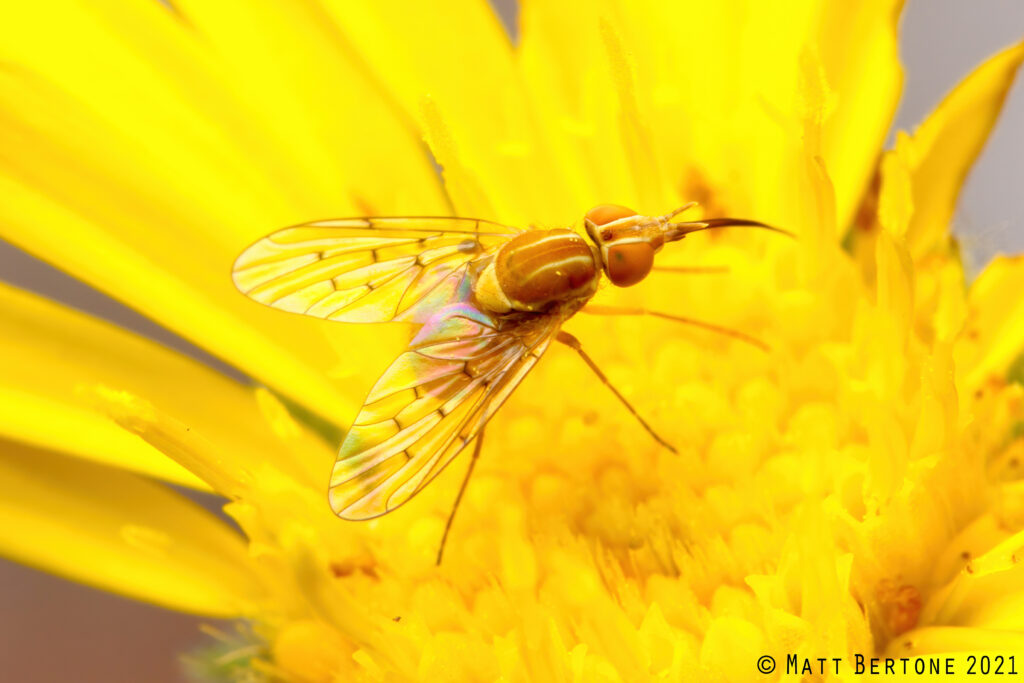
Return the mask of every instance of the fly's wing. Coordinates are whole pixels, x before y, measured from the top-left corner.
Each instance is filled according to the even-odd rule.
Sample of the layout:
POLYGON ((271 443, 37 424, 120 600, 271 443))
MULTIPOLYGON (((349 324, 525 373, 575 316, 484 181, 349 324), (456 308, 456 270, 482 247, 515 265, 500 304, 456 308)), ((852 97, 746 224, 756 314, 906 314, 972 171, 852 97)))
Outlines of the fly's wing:
POLYGON ((424 322, 443 305, 469 298, 468 265, 473 261, 491 253, 522 230, 477 219, 434 217, 395 217, 391 218, 358 218, 320 221, 280 230, 254 243, 239 256, 233 267, 233 280, 238 289, 257 302, 287 311, 343 322, 380 322, 393 321, 424 322))
POLYGON ((341 447, 332 475, 329 497, 332 509, 341 517, 353 520, 369 519, 396 509, 424 488, 473 439, 539 359, 563 321, 558 316, 540 316, 512 324, 499 322, 468 304, 454 304, 439 311, 374 385, 341 447))

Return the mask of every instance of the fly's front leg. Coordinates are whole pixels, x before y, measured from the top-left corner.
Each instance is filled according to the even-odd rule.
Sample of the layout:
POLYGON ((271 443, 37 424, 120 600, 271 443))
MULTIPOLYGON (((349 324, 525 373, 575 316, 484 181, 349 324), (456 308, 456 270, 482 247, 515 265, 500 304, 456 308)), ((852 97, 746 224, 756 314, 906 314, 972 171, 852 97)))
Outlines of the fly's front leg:
POLYGON ((564 331, 560 331, 555 339, 568 346, 577 352, 583 360, 599 378, 613 393, 656 441, 673 453, 678 452, 674 447, 657 434, 628 401, 611 383, 595 362, 585 353, 579 340, 572 335, 564 331))
POLYGON ((640 307, 624 307, 588 304, 580 312, 597 315, 645 315, 682 323, 733 338, 756 347, 766 352, 770 351, 770 347, 763 341, 739 331, 686 317, 650 310, 640 307))

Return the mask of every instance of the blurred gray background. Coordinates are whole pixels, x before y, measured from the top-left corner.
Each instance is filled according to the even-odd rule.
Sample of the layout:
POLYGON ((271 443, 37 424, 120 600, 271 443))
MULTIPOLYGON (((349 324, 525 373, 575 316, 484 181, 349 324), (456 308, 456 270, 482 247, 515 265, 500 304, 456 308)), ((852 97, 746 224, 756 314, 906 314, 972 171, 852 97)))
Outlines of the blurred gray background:
MULTIPOLYGON (((196 629, 201 621, 85 588, 0 560, 0 680, 16 683, 169 683, 183 680, 178 655, 205 641, 196 629)), ((896 120, 896 128, 912 129, 965 74, 994 51, 1024 38, 1024 3, 1019 0, 910 0, 904 16, 901 43, 907 78, 904 98, 896 120)), ((1016 84, 996 131, 969 179, 953 227, 964 244, 971 269, 976 270, 997 252, 1024 251, 1024 85, 1016 84)), ((0 241, 0 278, 40 292, 150 336, 170 346, 210 359, 186 343, 149 321, 0 241)), ((492 0, 510 30, 515 31, 515 0, 492 0)))

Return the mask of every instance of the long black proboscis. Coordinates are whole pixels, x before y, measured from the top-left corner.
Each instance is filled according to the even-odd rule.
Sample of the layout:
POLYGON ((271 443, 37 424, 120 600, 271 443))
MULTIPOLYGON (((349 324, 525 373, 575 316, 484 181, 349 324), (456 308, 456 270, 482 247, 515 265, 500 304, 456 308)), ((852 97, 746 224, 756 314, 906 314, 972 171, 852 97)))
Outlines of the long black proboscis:
POLYGON ((672 224, 673 230, 668 236, 669 241, 677 240, 690 233, 699 231, 729 227, 750 227, 763 229, 785 235, 791 238, 796 238, 794 234, 786 230, 754 220, 723 217, 725 218, 713 218, 690 222, 683 222, 672 224))

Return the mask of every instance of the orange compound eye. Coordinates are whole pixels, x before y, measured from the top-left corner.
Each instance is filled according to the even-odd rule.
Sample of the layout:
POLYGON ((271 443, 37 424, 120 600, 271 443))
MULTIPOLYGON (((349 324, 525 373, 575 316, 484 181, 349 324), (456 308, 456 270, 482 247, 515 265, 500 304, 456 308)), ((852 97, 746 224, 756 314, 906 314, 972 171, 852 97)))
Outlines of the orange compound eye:
POLYGON ((586 214, 586 219, 599 226, 624 218, 636 215, 636 212, 626 207, 612 204, 605 204, 592 207, 586 214))
POLYGON ((622 287, 627 287, 638 283, 648 275, 653 265, 655 251, 649 243, 641 241, 613 245, 607 249, 606 269, 609 278, 614 285, 622 287))

